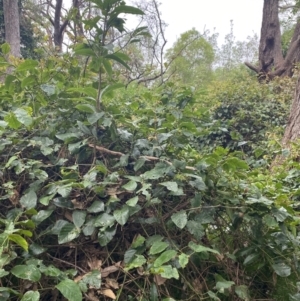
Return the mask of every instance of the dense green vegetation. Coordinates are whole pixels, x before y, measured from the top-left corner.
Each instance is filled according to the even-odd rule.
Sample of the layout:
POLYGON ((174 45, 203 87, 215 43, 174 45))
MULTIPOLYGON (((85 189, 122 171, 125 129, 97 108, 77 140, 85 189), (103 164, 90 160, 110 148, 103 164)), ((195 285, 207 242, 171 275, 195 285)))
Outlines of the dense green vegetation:
MULTIPOLYGON (((141 301, 204 300, 300 300, 299 205, 299 154, 297 143, 289 150, 282 150, 280 143, 287 118, 296 79, 278 79, 268 84, 260 83, 242 67, 209 69, 209 78, 199 83, 195 77, 187 82, 183 72, 163 84, 159 81, 149 88, 133 83, 125 87, 119 66, 126 68, 130 58, 106 40, 110 29, 124 31, 121 13, 142 14, 139 9, 125 5, 122 1, 93 1, 109 26, 100 27, 98 17, 85 22, 94 32, 94 38, 74 46, 73 53, 47 56, 39 60, 7 60, 8 44, 2 44, 1 68, 4 72, 9 65, 12 69, 0 87, 0 206, 0 300, 137 300, 141 301), (272 164, 278 154, 282 160, 279 164, 272 164)), ((131 34, 131 39, 143 38, 146 34, 144 27, 131 34)), ((174 66, 181 69, 188 68, 187 61, 179 57, 174 66)), ((214 53, 207 41, 201 39, 197 42, 210 53, 214 53)), ((201 63, 197 72, 203 72, 201 63)))

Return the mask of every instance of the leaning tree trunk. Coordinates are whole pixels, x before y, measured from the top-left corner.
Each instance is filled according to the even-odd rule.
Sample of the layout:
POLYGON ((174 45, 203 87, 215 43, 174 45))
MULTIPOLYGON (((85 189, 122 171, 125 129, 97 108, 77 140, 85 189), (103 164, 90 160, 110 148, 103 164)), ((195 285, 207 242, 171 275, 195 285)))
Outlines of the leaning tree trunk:
POLYGON ((300 78, 299 76, 297 83, 296 91, 295 92, 294 99, 292 104, 289 118, 285 131, 282 142, 283 142, 283 145, 288 146, 289 142, 296 140, 300 138, 300 78))
POLYGON ((3 0, 3 11, 4 15, 5 33, 5 39, 8 44, 10 44, 11 50, 11 54, 16 57, 21 57, 20 44, 20 22, 19 15, 18 0, 3 0))

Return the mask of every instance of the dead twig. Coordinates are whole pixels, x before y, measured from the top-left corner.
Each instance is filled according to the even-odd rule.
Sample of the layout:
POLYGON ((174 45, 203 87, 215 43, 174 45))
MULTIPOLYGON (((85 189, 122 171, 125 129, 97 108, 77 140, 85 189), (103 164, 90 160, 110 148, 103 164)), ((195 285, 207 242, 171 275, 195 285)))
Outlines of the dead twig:
MULTIPOLYGON (((101 146, 99 146, 92 144, 88 144, 88 146, 97 150, 103 153, 106 153, 114 156, 118 156, 120 157, 125 155, 124 153, 113 151, 110 150, 101 146)), ((165 162, 170 165, 172 166, 172 163, 166 160, 151 156, 140 156, 140 158, 143 158, 150 161, 161 161, 165 162)), ((186 166, 185 169, 194 171, 198 170, 195 168, 190 166, 186 166)))

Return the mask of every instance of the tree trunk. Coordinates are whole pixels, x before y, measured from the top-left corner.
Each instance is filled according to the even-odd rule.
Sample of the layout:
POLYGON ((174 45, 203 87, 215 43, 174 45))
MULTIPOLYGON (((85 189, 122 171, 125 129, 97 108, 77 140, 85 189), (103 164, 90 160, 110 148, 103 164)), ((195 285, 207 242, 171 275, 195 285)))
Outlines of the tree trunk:
POLYGON ((279 12, 278 10, 279 0, 264 0, 263 16, 263 20, 261 30, 261 34, 259 50, 259 54, 260 72, 269 73, 273 69, 279 66, 283 63, 283 59, 281 43, 281 36, 279 18, 278 14, 279 12))
POLYGON ((19 15, 18 0, 3 0, 4 23, 5 25, 5 39, 8 44, 10 44, 11 50, 11 54, 16 57, 21 57, 20 46, 20 24, 19 15))
POLYGON ((284 146, 288 146, 289 142, 300 138, 300 78, 299 76, 293 102, 291 108, 289 119, 286 127, 282 142, 284 146))
POLYGON ((270 80, 277 76, 292 76, 295 63, 300 62, 300 22, 298 21, 286 56, 284 58, 282 53, 281 38, 280 25, 278 13, 279 13, 279 0, 264 0, 263 17, 262 22, 260 43, 259 50, 259 66, 254 66, 249 63, 245 63, 250 69, 258 73, 260 79, 270 80))
POLYGON ((65 30, 69 22, 69 21, 67 18, 61 25, 61 16, 62 6, 63 0, 56 0, 55 12, 54 17, 53 26, 54 24, 54 43, 57 50, 58 52, 62 51, 63 39, 65 30))

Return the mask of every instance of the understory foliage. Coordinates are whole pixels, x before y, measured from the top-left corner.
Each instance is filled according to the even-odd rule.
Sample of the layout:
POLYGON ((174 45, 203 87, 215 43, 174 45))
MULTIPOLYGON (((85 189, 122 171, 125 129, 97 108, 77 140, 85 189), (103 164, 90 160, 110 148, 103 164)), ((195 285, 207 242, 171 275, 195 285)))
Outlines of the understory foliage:
MULTIPOLYGON (((127 56, 106 42, 105 37, 111 27, 123 32, 121 13, 142 14, 140 10, 115 0, 94 2, 107 22, 104 29, 98 25, 99 19, 86 21, 99 41, 88 41, 74 47, 74 54, 48 57, 38 61, 28 59, 9 63, 2 57, 1 66, 13 69, 0 88, 0 202, 0 300, 71 300, 135 300, 146 301, 165 300, 300 300, 299 213, 299 180, 300 168, 296 143, 291 152, 281 151, 276 142, 284 126, 293 82, 275 82, 269 85, 258 85, 255 79, 250 78, 237 84, 233 81, 214 83, 203 90, 171 83, 148 89, 133 85, 126 89, 115 79, 112 62, 126 66, 127 56), (284 164, 269 172, 267 167, 275 153, 287 157, 284 164)), ((145 32, 143 28, 132 33, 133 39, 145 32)), ((5 43, 1 48, 4 55, 10 51, 5 43)))

